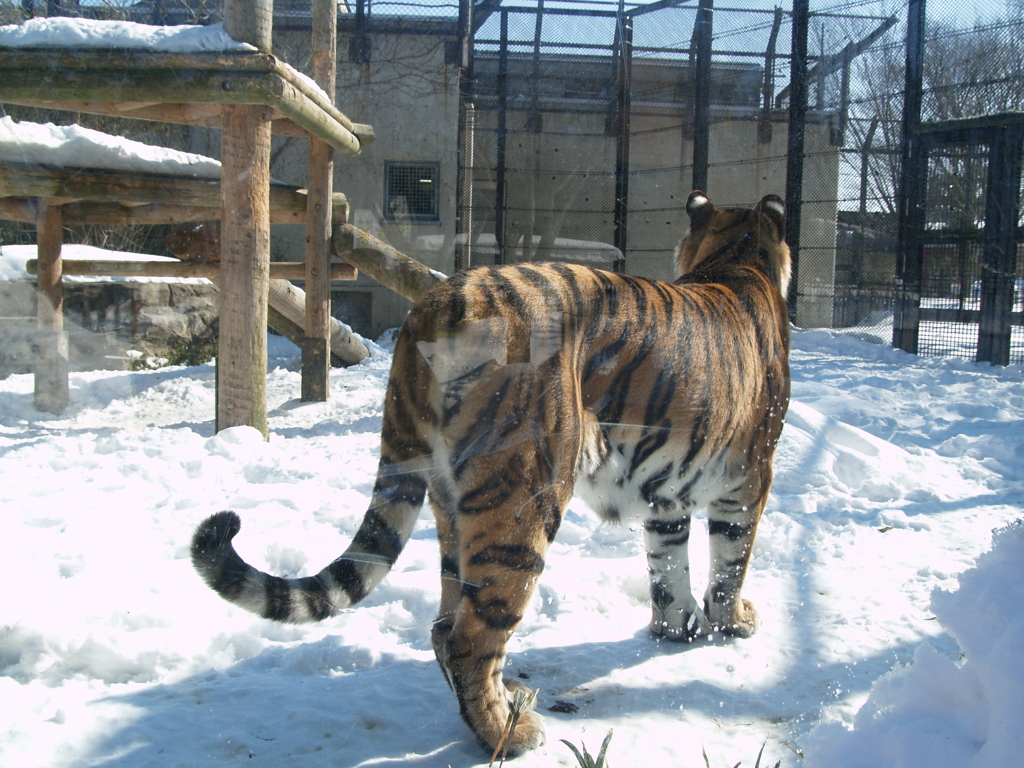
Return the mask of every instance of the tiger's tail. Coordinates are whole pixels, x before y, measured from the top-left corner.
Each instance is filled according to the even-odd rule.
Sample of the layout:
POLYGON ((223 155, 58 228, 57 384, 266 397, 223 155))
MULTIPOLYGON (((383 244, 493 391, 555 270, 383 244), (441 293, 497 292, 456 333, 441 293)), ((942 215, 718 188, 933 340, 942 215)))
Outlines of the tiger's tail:
MULTIPOLYGON (((200 524, 193 535, 191 553, 193 565, 208 585, 225 599, 264 618, 287 623, 302 623, 320 621, 358 603, 386 576, 407 542, 423 501, 425 492, 425 482, 422 488, 400 498, 384 501, 376 494, 351 544, 341 556, 314 576, 299 578, 282 578, 265 573, 247 564, 237 553, 231 542, 240 529, 240 519, 235 512, 223 511, 210 516, 200 524)), ((416 485, 406 480, 406 486, 416 485)))
MULTIPOLYGON (((196 529, 191 544, 191 556, 194 567, 210 587, 228 601, 265 618, 288 623, 302 623, 320 621, 358 603, 387 575, 410 537, 426 495, 432 449, 429 440, 431 427, 437 420, 430 405, 394 391, 413 385, 410 377, 396 376, 393 370, 385 403, 381 458, 370 505, 351 544, 342 555, 316 575, 302 578, 283 578, 267 574, 247 564, 236 552, 231 542, 240 529, 240 518, 232 511, 222 511, 207 518, 196 529)), ((396 351, 396 358, 411 356, 408 342, 396 351)))
POLYGON ((415 474, 389 479, 383 465, 371 504, 351 544, 341 556, 315 575, 302 578, 282 578, 265 573, 247 564, 237 553, 231 542, 240 529, 240 519, 235 512, 223 511, 210 516, 200 524, 193 535, 191 553, 193 565, 208 585, 225 599, 264 618, 287 623, 302 623, 320 621, 358 603, 387 575, 408 540, 424 499, 427 483, 415 474))

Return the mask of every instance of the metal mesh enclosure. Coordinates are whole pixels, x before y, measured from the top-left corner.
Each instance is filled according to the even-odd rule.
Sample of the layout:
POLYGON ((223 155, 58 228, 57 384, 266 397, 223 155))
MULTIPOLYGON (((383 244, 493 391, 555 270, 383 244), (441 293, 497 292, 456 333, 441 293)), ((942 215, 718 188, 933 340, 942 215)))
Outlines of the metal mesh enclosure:
POLYGON ((902 236, 896 273, 901 282, 894 339, 899 346, 921 354, 952 355, 1004 364, 1024 362, 1022 295, 1024 291, 1024 239, 1021 234, 1022 160, 1024 153, 1024 55, 1022 3, 987 2, 976 5, 973 16, 965 18, 961 7, 947 0, 932 0, 918 17, 923 19, 923 36, 912 50, 911 61, 919 60, 920 114, 909 114, 908 142, 910 157, 903 187, 902 236))
POLYGON ((695 2, 638 14, 634 20, 630 114, 628 246, 626 268, 631 272, 665 278, 674 278, 671 251, 689 224, 684 207, 689 192, 696 187, 704 188, 719 207, 751 205, 766 193, 785 194, 785 112, 775 108, 774 94, 789 78, 783 74, 789 43, 789 16, 766 2, 763 9, 715 9, 708 28, 702 30, 701 10, 695 2))
POLYGON ((968 136, 964 145, 934 145, 920 167, 903 167, 912 139, 904 140, 905 130, 952 120, 976 120, 1020 110, 1024 98, 1021 3, 983 2, 968 21, 950 0, 870 5, 827 2, 711 9, 711 2, 659 3, 629 7, 602 3, 547 3, 528 8, 495 8, 476 33, 470 99, 473 105, 472 194, 464 196, 471 263, 556 259, 584 262, 654 277, 672 278, 672 248, 688 224, 683 207, 690 188, 701 187, 720 205, 750 205, 766 192, 787 195, 798 274, 792 292, 794 322, 802 326, 836 328, 926 354, 956 354, 999 362, 1020 362, 1017 338, 1021 306, 1019 147, 994 159, 992 137, 968 136), (995 235, 994 209, 1004 210, 1003 241, 995 235), (997 185, 1014 193, 995 202, 992 189, 997 185), (998 183, 987 172, 998 161, 998 183))
MULTIPOLYGON (((796 198, 802 211, 798 220, 800 277, 794 287, 795 322, 808 326, 856 325, 877 310, 892 310, 895 226, 892 190, 873 182, 862 196, 857 158, 873 114, 869 95, 856 96, 851 81, 860 59, 885 44, 888 56, 903 56, 900 18, 811 8, 807 37, 814 43, 798 67, 809 101, 799 126, 802 179, 795 190, 789 177, 794 13, 767 2, 746 8, 714 8, 708 2, 658 3, 621 8, 617 3, 548 3, 529 8, 496 8, 480 26, 475 36, 471 74, 472 144, 462 160, 471 159, 471 191, 463 191, 462 238, 472 244, 462 265, 559 258, 665 279, 674 279, 673 248, 689 224, 684 208, 690 190, 702 187, 719 206, 749 206, 768 193, 796 198)), ((877 155, 898 168, 901 92, 886 92, 893 111, 871 140, 892 139, 877 155)))
MULTIPOLYGON (((444 151, 415 149, 367 168, 360 185, 373 199, 354 202, 354 222, 397 234, 392 244, 443 268, 556 259, 663 279, 674 279, 673 248, 689 224, 684 208, 690 190, 701 187, 718 206, 750 206, 767 193, 786 197, 796 270, 790 297, 793 322, 800 327, 829 327, 922 354, 953 355, 1005 364, 1024 363, 1024 247, 1021 214, 1024 132, 1024 0, 982 0, 968 9, 953 0, 788 0, 751 0, 735 8, 705 0, 667 0, 634 4, 612 0, 353 0, 338 7, 347 49, 340 51, 358 82, 359 72, 374 74, 395 125, 435 120, 420 103, 429 92, 454 107, 422 132, 458 138, 458 148, 435 140, 444 151), (413 54, 407 44, 417 35, 427 41, 413 54)), ((142 20, 206 22, 217 18, 218 0, 154 0, 123 11, 142 20)), ((309 0, 279 0, 275 8, 280 30, 309 23, 309 0)), ((60 12, 104 15, 98 5, 77 4, 60 12)), ((8 6, 19 14, 45 5, 36 0, 8 6)))
POLYGON ((896 195, 900 164, 906 25, 906 4, 879 4, 871 14, 851 15, 844 4, 811 2, 808 29, 807 102, 809 115, 816 115, 828 132, 828 142, 838 150, 838 173, 835 179, 816 171, 828 157, 824 148, 805 152, 802 197, 805 202, 835 200, 834 251, 830 252, 829 234, 823 224, 812 242, 801 241, 800 256, 802 270, 812 269, 825 280, 831 272, 833 285, 821 284, 817 291, 832 295, 830 324, 872 339, 887 340, 891 334, 897 232, 896 195), (831 29, 842 29, 845 35, 835 35, 831 29))
POLYGON ((616 148, 614 109, 616 20, 614 15, 578 16, 552 10, 542 13, 507 10, 493 15, 477 32, 473 65, 473 163, 470 217, 472 221, 470 264, 558 260, 590 264, 611 270, 619 260, 614 223, 616 148))

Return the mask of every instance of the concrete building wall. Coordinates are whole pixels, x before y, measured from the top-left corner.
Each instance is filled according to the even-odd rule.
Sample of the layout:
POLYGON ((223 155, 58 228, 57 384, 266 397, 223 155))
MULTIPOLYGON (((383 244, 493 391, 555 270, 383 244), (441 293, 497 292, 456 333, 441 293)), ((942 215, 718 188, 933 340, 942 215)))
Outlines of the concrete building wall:
MULTIPOLYGON (((454 267, 453 258, 442 255, 450 249, 420 247, 423 238, 454 242, 456 206, 458 97, 456 68, 446 62, 446 46, 454 38, 454 26, 445 24, 408 33, 383 33, 370 36, 370 63, 354 64, 349 54, 354 33, 340 32, 338 42, 336 106, 354 121, 373 125, 377 139, 354 158, 335 156, 334 189, 348 196, 351 222, 434 269, 450 275, 454 267), (431 222, 414 222, 385 209, 384 169, 387 162, 438 164, 438 218, 431 222)), ((364 275, 354 283, 334 283, 332 313, 369 338, 376 338, 384 329, 400 325, 411 304, 364 275)), ((275 43, 290 62, 300 62, 299 68, 309 60, 309 32, 301 30, 277 32, 275 43)), ((294 140, 278 154, 271 172, 304 177, 306 141, 294 140)), ((275 256, 287 260, 302 260, 304 251, 303 227, 289 227, 295 231, 275 242, 275 256)))
MULTIPOLYGON (((354 121, 372 124, 377 139, 356 158, 335 157, 334 189, 349 196, 351 222, 443 274, 452 274, 456 265, 456 192, 458 181, 458 79, 445 51, 455 40, 454 24, 428 23, 413 29, 370 34, 370 62, 355 64, 349 54, 356 31, 341 27, 338 47, 337 106, 354 121), (386 162, 438 164, 438 216, 433 222, 415 222, 387 210, 384 186, 386 162)), ((543 133, 531 135, 526 129, 526 111, 509 111, 506 235, 524 245, 527 230, 539 241, 544 237, 607 244, 581 260, 608 258, 615 235, 611 212, 614 199, 615 139, 605 133, 607 115, 599 111, 583 114, 543 110, 543 133)), ((631 132, 626 271, 660 279, 675 279, 673 249, 689 223, 683 206, 690 191, 693 144, 678 108, 645 111, 634 104, 631 132)), ((772 125, 770 142, 758 141, 758 124, 748 113, 739 120, 724 107, 712 123, 708 194, 718 206, 749 206, 768 193, 785 194, 787 127, 783 117, 772 125)), ((797 324, 809 327, 831 325, 835 265, 836 209, 835 194, 804 196, 797 324)), ((402 322, 410 303, 363 275, 354 283, 334 283, 333 314, 370 339, 402 322)), ((496 112, 483 107, 476 111, 475 165, 472 189, 474 238, 494 238, 496 112)), ((808 190, 837 190, 839 151, 830 145, 827 125, 808 124, 806 131, 807 159, 804 172, 808 190)), ((281 181, 304 185, 307 143, 302 139, 277 137, 274 141, 272 175, 281 181)), ((302 71, 309 71, 309 30, 280 28, 274 33, 277 53, 302 71)), ((274 259, 298 261, 304 259, 304 229, 300 226, 276 226, 271 239, 274 259)), ((197 133, 196 150, 217 156, 216 134, 197 133)), ((492 261, 493 248, 480 250, 482 261, 492 261)))
MULTIPOLYGON (((627 272, 660 279, 675 279, 673 249, 689 224, 683 205, 692 187, 692 140, 671 129, 678 124, 678 117, 645 117, 632 120, 631 171, 627 263, 627 272)), ((828 124, 807 124, 805 131, 804 189, 825 194, 805 194, 802 203, 798 284, 791 288, 799 293, 796 322, 800 327, 828 327, 832 325, 838 201, 835 194, 839 179, 839 148, 831 145, 828 124)), ((772 123, 771 142, 758 142, 758 124, 752 120, 729 120, 714 123, 711 128, 707 195, 719 207, 749 207, 769 193, 785 197, 788 130, 787 122, 772 123)))

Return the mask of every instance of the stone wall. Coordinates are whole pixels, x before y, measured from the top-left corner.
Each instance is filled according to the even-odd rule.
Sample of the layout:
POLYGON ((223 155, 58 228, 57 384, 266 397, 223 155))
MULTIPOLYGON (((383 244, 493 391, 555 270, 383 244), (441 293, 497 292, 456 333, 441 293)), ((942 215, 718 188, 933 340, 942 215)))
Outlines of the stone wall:
MULTIPOLYGON (((219 298, 217 288, 205 282, 74 282, 67 279, 64 284, 65 329, 69 338, 70 370, 124 370, 148 365, 187 363, 196 364, 212 357, 215 351, 219 298)), ((0 282, 0 307, 4 307, 4 316, 0 318, 0 376, 32 372, 33 346, 36 324, 36 290, 34 281, 0 282)))

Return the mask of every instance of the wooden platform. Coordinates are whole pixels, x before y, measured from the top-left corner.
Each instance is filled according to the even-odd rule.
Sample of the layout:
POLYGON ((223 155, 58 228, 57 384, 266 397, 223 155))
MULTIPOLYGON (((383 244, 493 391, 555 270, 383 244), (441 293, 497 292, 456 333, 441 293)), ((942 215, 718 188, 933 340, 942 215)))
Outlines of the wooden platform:
POLYGON ((231 104, 264 105, 273 108, 273 131, 279 135, 316 136, 347 156, 354 156, 375 139, 372 126, 355 123, 337 109, 313 82, 271 54, 258 52, 164 53, 141 50, 0 48, 0 102, 208 127, 221 128, 222 106, 231 104))
POLYGON ((58 414, 68 405, 66 334, 62 331, 61 242, 64 222, 147 223, 219 220, 220 347, 218 351, 216 429, 249 425, 268 435, 266 400, 266 323, 271 314, 270 297, 287 298, 295 311, 290 322, 301 327, 303 400, 327 400, 330 354, 357 360, 369 355, 366 347, 354 337, 346 350, 335 350, 344 329, 330 317, 330 281, 337 270, 330 264, 332 223, 347 221, 347 203, 332 195, 332 149, 353 157, 374 139, 372 127, 354 123, 334 106, 337 15, 336 0, 313 0, 312 57, 315 81, 272 56, 273 0, 223 0, 223 25, 230 38, 254 47, 254 51, 170 53, 130 48, 0 47, 0 103, 177 123, 221 130, 221 179, 217 182, 101 171, 82 172, 6 164, 0 169, 0 216, 35 221, 38 235, 37 302, 40 354, 36 372, 36 408, 58 414), (270 224, 283 216, 306 222, 305 301, 295 300, 289 282, 270 278, 270 224), (271 138, 274 133, 309 138, 308 193, 275 185, 270 180, 271 138))
MULTIPOLYGON (((175 261, 135 260, 61 259, 62 276, 152 277, 163 278, 196 278, 219 279, 221 272, 220 264, 215 262, 195 263, 175 261)), ((306 276, 304 262, 270 262, 269 275, 270 280, 304 280, 306 276)), ((354 280, 357 276, 356 267, 346 263, 332 263, 330 269, 329 280, 354 280)), ((28 259, 24 270, 31 276, 38 275, 39 259, 28 259)))
MULTIPOLYGON (((0 218, 29 223, 37 221, 37 199, 60 201, 64 224, 93 224, 113 226, 128 224, 175 224, 221 219, 221 179, 74 168, 59 168, 6 162, 0 159, 0 218)), ((305 189, 272 181, 270 185, 270 223, 306 223, 308 196, 305 189)), ((333 220, 347 221, 348 202, 344 194, 332 194, 333 220)))

